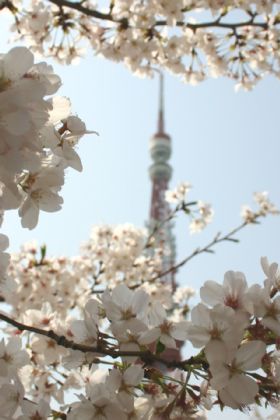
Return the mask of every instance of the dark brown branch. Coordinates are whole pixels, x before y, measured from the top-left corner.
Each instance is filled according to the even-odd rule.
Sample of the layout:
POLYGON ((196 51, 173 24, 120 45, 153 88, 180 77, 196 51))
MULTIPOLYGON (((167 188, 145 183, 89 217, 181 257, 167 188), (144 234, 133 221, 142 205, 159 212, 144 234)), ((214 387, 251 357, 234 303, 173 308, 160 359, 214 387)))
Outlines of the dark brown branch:
POLYGON ((93 9, 88 8, 84 6, 83 6, 82 2, 73 2, 65 0, 47 0, 59 7, 67 7, 78 11, 85 15, 93 17, 100 20, 113 21, 115 21, 111 13, 103 13, 93 9))
MULTIPOLYGON (((251 19, 243 22, 237 22, 225 23, 218 20, 206 22, 196 23, 187 23, 183 21, 177 21, 175 26, 188 28, 194 30, 206 28, 214 28, 229 29, 233 30, 238 28, 247 27, 259 27, 263 29, 268 29, 268 24, 265 22, 255 22, 251 19)), ((158 21, 153 25, 156 26, 167 26, 167 21, 161 20, 163 21, 158 21)))
POLYGON ((200 355, 196 357, 192 357, 184 361, 168 360, 154 354, 150 350, 140 351, 123 351, 108 349, 98 346, 90 346, 76 343, 67 339, 66 337, 58 335, 52 330, 45 330, 35 327, 26 325, 17 321, 2 313, 0 313, 0 320, 1 320, 15 327, 20 331, 27 331, 44 336, 53 340, 59 345, 65 348, 76 350, 86 353, 95 353, 101 356, 109 356, 114 359, 125 356, 138 357, 141 361, 150 366, 155 363, 159 363, 171 368, 178 368, 184 370, 188 370, 191 365, 200 363, 201 364, 205 363, 204 360, 201 360, 200 355))
MULTIPOLYGON (((230 23, 222 22, 220 17, 213 21, 193 23, 189 23, 184 21, 180 21, 176 22, 176 26, 188 28, 194 30, 205 28, 214 28, 229 29, 233 30, 238 28, 247 27, 257 27, 261 28, 265 30, 268 29, 268 23, 264 22, 256 22, 255 20, 256 16, 254 16, 248 20, 241 22, 232 22, 230 23)), ((118 23, 123 23, 124 19, 116 19, 112 14, 112 10, 108 13, 103 13, 97 10, 93 9, 83 6, 83 2, 73 2, 66 0, 47 0, 59 7, 67 7, 74 10, 78 11, 87 16, 93 17, 100 20, 108 21, 118 23)), ((167 20, 160 20, 156 21, 153 27, 168 26, 167 20)), ((278 20, 275 24, 279 24, 278 20)))
POLYGON ((16 13, 17 9, 13 4, 12 1, 8 0, 3 0, 5 1, 1 2, 0 7, 0 11, 5 8, 8 8, 12 13, 16 13))

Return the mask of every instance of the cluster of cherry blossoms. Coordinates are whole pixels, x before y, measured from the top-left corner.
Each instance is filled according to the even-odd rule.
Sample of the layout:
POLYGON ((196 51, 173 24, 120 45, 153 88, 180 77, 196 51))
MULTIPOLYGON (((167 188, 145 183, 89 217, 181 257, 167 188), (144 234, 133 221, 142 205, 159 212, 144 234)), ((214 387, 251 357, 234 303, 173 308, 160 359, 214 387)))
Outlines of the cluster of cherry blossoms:
MULTIPOLYGON (((19 338, 2 341, 4 357, 14 366, 13 375, 19 367, 18 375, 10 376, 5 374, 4 388, 8 383, 11 397, 3 406, 3 415, 11 419, 25 418, 25 400, 32 401, 28 409, 33 407, 32 416, 37 411, 43 420, 49 415, 58 416, 56 409, 51 411, 49 404, 51 397, 63 406, 65 394, 76 389, 86 392, 80 401, 64 407, 70 419, 79 416, 83 418, 94 418, 98 411, 103 412, 105 418, 127 418, 129 410, 134 411, 134 391, 144 379, 145 370, 139 365, 134 363, 139 358, 132 356, 124 359, 124 365, 116 364, 116 368, 109 372, 97 371, 94 365, 98 363, 95 352, 81 352, 82 346, 98 346, 113 334, 122 351, 140 351, 144 344, 152 341, 150 335, 161 337, 162 342, 176 349, 176 338, 184 339, 184 314, 188 312, 188 300, 195 293, 190 287, 178 288, 174 295, 170 285, 161 285, 160 280, 149 283, 143 283, 149 274, 151 279, 160 272, 161 264, 160 252, 155 252, 153 257, 145 255, 148 233, 142 229, 137 229, 129 225, 113 227, 107 226, 94 228, 90 239, 82 248, 82 256, 73 258, 47 258, 45 247, 39 249, 32 243, 24 245, 19 254, 12 255, 6 279, 1 288, 2 300, 12 308, 9 312, 9 316, 35 328, 52 330, 64 337, 60 343, 51 338, 33 334, 22 334, 22 341, 27 351, 19 351, 19 338), (167 312, 173 310, 172 338, 167 334, 161 332, 161 323, 168 329, 167 312), (69 351, 62 345, 65 339, 75 341, 80 348, 76 351, 71 343, 69 351), (82 315, 85 320, 75 320, 78 314, 82 315), (101 283, 103 288, 107 285, 110 289, 100 290, 101 283), (15 353, 18 354, 18 363, 14 358, 15 353), (148 330, 147 323, 154 327, 148 330), (133 281, 138 275, 138 282, 133 281), (138 340, 141 332, 141 341, 138 340)), ((139 412, 146 412, 150 405, 143 399, 143 408, 139 412)), ((4 330, 8 337, 14 335, 12 329, 8 328, 4 330)), ((139 393, 138 397, 135 402, 136 406, 141 399, 139 393)), ((2 311, 0 318, 5 321, 5 316, 2 311)), ((115 363, 108 363, 113 367, 115 363)))
MULTIPOLYGON (((60 209, 63 201, 59 193, 64 183, 65 171, 69 166, 81 172, 82 166, 79 156, 75 150, 75 146, 79 140, 87 131, 84 123, 76 116, 70 114, 70 101, 66 98, 53 96, 61 85, 60 77, 53 73, 52 67, 44 63, 34 64, 34 56, 26 47, 17 47, 0 56, 0 130, 1 134, 0 147, 0 203, 1 225, 3 220, 4 212, 11 209, 18 209, 18 213, 21 219, 22 226, 31 229, 37 225, 40 210, 54 212, 60 209)), ((8 238, 0 233, 0 274, 2 282, 9 260, 9 255, 3 251, 9 246, 8 238)))
MULTIPOLYGON (((34 243, 25 244, 19 253, 12 255, 10 262, 4 251, 8 243, 3 239, 1 247, 4 267, 8 267, 0 286, 1 299, 6 310, 0 312, 4 337, 0 345, 0 400, 3 420, 92 419, 163 419, 205 419, 213 404, 240 410, 256 402, 273 404, 277 401, 280 388, 278 340, 280 333, 280 306, 278 292, 280 288, 280 272, 276 263, 270 264, 266 258, 261 259, 266 278, 263 287, 256 285, 248 287, 244 274, 231 271, 226 273, 223 285, 208 280, 201 289, 201 302, 190 311, 189 299, 195 294, 191 287, 177 287, 175 293, 170 283, 164 283, 164 254, 160 248, 151 253, 151 233, 128 224, 121 226, 102 226, 94 228, 90 238, 82 247, 80 256, 51 258, 46 255, 46 246, 39 247, 34 243), (199 353, 185 360, 181 359, 180 352, 185 343, 199 349, 199 353)), ((186 202, 186 196, 191 184, 184 183, 166 194, 168 200, 177 204, 175 212, 182 210, 189 215, 198 202, 186 202)), ((264 192, 255 195, 262 211, 255 212, 255 217, 247 220, 241 226, 253 223, 260 217, 277 211, 264 192)), ((237 232, 238 228, 189 256, 185 262, 198 253, 206 251, 220 241, 230 238, 237 232)))
MULTIPOLYGON (((141 286, 147 289, 160 301, 172 302, 170 285, 163 285, 159 289, 154 283, 154 277, 162 272, 162 250, 155 250, 153 257, 146 252, 148 239, 147 232, 143 229, 137 229, 131 225, 122 225, 114 227, 105 225, 93 228, 91 238, 82 246, 81 255, 74 257, 45 258, 45 247, 38 248, 35 243, 30 243, 23 246, 21 252, 12 255, 7 273, 7 278, 1 283, 0 292, 6 301, 14 307, 14 314, 17 318, 22 312, 30 308, 37 309, 41 308, 43 301, 47 301, 64 317, 69 309, 73 307, 83 308, 92 294, 96 294, 107 286, 113 287, 121 283, 133 287, 141 286)), ((191 289, 187 289, 191 295, 191 289)))
POLYGON ((82 3, 65 0, 33 0, 29 2, 18 0, 10 0, 1 2, 0 10, 9 11, 14 18, 13 29, 17 39, 23 39, 34 52, 54 57, 60 61, 68 64, 76 60, 85 53, 86 44, 98 54, 110 60, 124 63, 130 70, 139 75, 151 75, 154 68, 158 66, 180 76, 184 82, 195 84, 209 77, 228 76, 236 81, 238 85, 249 89, 266 74, 270 73, 279 77, 279 52, 280 22, 279 18, 280 2, 268 0, 243 1, 183 0, 118 0, 102 2, 87 1, 82 3))
POLYGON ((1 168, 0 172, 1 184, 1 197, 0 206, 1 212, 12 209, 18 209, 23 227, 31 229, 37 225, 40 210, 51 212, 59 210, 63 202, 59 192, 64 183, 64 173, 69 166, 81 172, 82 168, 80 159, 74 147, 80 138, 87 132, 84 124, 78 117, 70 115, 70 102, 67 98, 51 97, 57 91, 61 84, 60 78, 53 73, 52 67, 44 63, 34 64, 34 55, 25 47, 16 47, 0 57, 0 97, 1 101, 0 116, 0 128, 1 132, 0 155, 1 168))
POLYGON ((252 223, 254 223, 258 217, 262 217, 268 215, 268 214, 275 215, 279 214, 279 210, 277 208, 270 200, 268 196, 268 192, 264 191, 265 192, 260 192, 254 193, 254 200, 258 206, 260 208, 256 211, 253 211, 248 205, 244 205, 241 210, 241 215, 245 222, 252 223))
MULTIPOLYGON (((189 226, 190 233, 197 233, 203 230, 210 222, 211 224, 214 215, 214 211, 210 204, 201 200, 195 201, 187 201, 188 194, 192 187, 192 185, 188 182, 181 182, 175 189, 166 191, 165 198, 167 202, 175 206, 174 210, 171 213, 169 218, 173 218, 178 211, 182 211, 189 216, 191 220, 189 226)), ((252 223, 258 223, 258 219, 270 215, 279 215, 280 213, 277 207, 269 200, 268 192, 264 191, 254 193, 253 197, 258 207, 257 210, 253 210, 249 205, 243 205, 241 209, 241 215, 244 225, 252 223)))
MULTIPOLYGON (((137 283, 127 275, 129 265, 134 270, 133 262, 145 257, 144 246, 147 238, 142 231, 126 225, 122 227, 94 229, 91 240, 84 246, 85 254, 75 258, 48 258, 44 247, 38 250, 34 244, 27 244, 19 254, 12 257, 5 286, 1 289, 3 304, 11 308, 8 312, 0 311, 0 319, 6 323, 3 329, 5 337, 0 344, 0 386, 1 418, 6 420, 59 419, 152 419, 205 419, 213 404, 242 410, 255 403, 275 405, 280 397, 280 362, 279 347, 280 325, 280 271, 277 263, 270 264, 266 257, 260 260, 265 277, 264 285, 255 284, 248 286, 244 273, 231 271, 225 273, 223 285, 209 279, 200 290, 201 301, 189 313, 189 299, 194 293, 192 289, 178 287, 174 294, 169 286, 155 279, 152 283, 137 283), (120 258, 120 264, 107 272, 97 271, 96 261, 105 259, 100 250, 105 245, 116 249, 131 248, 130 260, 120 258), (194 356, 180 360, 177 356, 184 343, 197 349, 194 356), (100 290, 100 277, 105 285, 105 289, 100 290), (100 236, 100 246, 96 244, 100 236)), ((157 256, 153 269, 159 270, 157 256)))
POLYGON ((165 197, 166 201, 172 204, 176 204, 175 212, 182 210, 191 217, 191 221, 189 227, 190 233, 196 233, 201 231, 211 222, 213 218, 214 212, 210 204, 205 202, 201 200, 190 202, 186 202, 187 195, 191 188, 191 184, 187 182, 183 182, 177 186, 174 190, 170 190, 166 191, 165 197))
MULTIPOLYGON (((165 283, 164 253, 162 249, 150 250, 154 243, 150 232, 127 225, 120 226, 102 226, 94 228, 90 238, 82 247, 80 256, 51 258, 46 255, 46 246, 39 248, 33 243, 25 244, 19 253, 10 257, 4 252, 8 244, 4 234, 0 241, 2 279, 0 289, 3 308, 0 313, 0 321, 4 322, 2 330, 4 337, 0 344, 0 391, 1 413, 3 420, 66 419, 89 420, 99 418, 103 420, 130 419, 155 420, 166 419, 206 419, 208 410, 215 404, 241 410, 255 403, 275 404, 279 399, 280 387, 280 358, 279 354, 280 318, 280 271, 276 263, 270 264, 265 257, 261 262, 266 278, 263 286, 257 285, 248 286, 243 273, 227 271, 223 285, 208 280, 200 290, 202 301, 190 311, 189 301, 195 292, 189 287, 177 287, 174 292, 172 283, 165 283), (184 344, 198 349, 192 357, 184 360, 180 354, 184 344)), ((218 236, 203 248, 197 249, 182 262, 170 268, 175 270, 199 253, 208 252, 216 244, 224 240, 235 240, 234 235, 247 224, 254 223, 261 217, 278 212, 265 193, 256 193, 255 198, 260 208, 248 218, 248 211, 242 225, 222 237, 218 236)), ((191 217, 197 212, 206 219, 212 216, 212 210, 201 212, 201 201, 187 202, 186 196, 191 187, 189 183, 183 183, 174 190, 166 193, 166 200, 177 205, 171 217, 181 210, 191 217)))

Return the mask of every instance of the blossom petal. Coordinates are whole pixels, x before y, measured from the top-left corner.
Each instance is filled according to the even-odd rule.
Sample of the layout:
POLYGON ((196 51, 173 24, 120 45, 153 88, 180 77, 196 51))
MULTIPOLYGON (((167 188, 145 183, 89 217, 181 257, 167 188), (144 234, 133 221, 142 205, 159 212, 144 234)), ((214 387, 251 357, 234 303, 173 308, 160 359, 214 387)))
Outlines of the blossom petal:
POLYGON ((126 384, 129 385, 135 386, 139 384, 143 378, 144 376, 144 370, 139 366, 134 365, 136 366, 131 366, 127 369, 126 370, 123 376, 123 378, 126 384))
POLYGON ((266 346, 264 342, 258 341, 255 340, 244 344, 239 348, 236 354, 235 361, 236 365, 245 371, 255 370, 261 367, 261 361, 266 351, 266 346))
POLYGON ((160 328, 156 327, 157 328, 154 328, 141 334, 141 335, 138 341, 139 341, 139 343, 144 345, 149 344, 155 342, 160 336, 160 332, 161 334, 160 328))
POLYGON ((21 218, 21 222, 22 226, 27 228, 32 229, 37 225, 39 216, 39 208, 35 202, 28 197, 27 197, 19 209, 18 213, 21 218))
POLYGON ((11 49, 8 53, 4 55, 4 73, 6 77, 12 81, 18 79, 24 75, 30 68, 34 62, 34 58, 32 53, 25 47, 16 47, 11 49))
POLYGON ((257 394, 259 389, 257 383, 253 379, 241 374, 241 375, 237 374, 232 377, 227 385, 227 389, 229 393, 232 397, 240 406, 247 405, 254 403, 255 397, 257 394))
POLYGON ((223 287, 219 284, 214 281, 210 280, 209 280, 205 282, 203 287, 201 287, 200 292, 200 296, 202 300, 206 303, 210 305, 214 305, 218 303, 222 303, 223 301, 223 287))

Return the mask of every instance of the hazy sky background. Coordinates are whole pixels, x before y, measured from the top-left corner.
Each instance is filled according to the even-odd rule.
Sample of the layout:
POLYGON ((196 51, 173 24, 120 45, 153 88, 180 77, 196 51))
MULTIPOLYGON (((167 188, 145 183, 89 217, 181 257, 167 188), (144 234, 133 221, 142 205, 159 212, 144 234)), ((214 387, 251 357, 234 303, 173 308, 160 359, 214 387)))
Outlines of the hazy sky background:
MULTIPOLYGON (((2 231, 10 237, 10 250, 16 251, 22 243, 33 239, 47 244, 49 255, 74 255, 78 253, 80 243, 88 238, 92 225, 101 223, 116 224, 128 222, 142 227, 148 217, 151 192, 151 185, 148 176, 149 157, 148 146, 149 139, 156 129, 158 98, 158 79, 141 79, 134 76, 120 64, 115 64, 90 55, 77 66, 62 66, 54 64, 55 71, 62 77, 63 85, 59 93, 71 99, 73 111, 85 121, 89 129, 97 130, 101 136, 88 135, 80 141, 79 151, 84 167, 83 173, 68 170, 62 194, 65 200, 62 212, 51 214, 47 213, 41 214, 38 227, 32 231, 24 230, 16 213, 8 212, 2 231)), ((240 223, 240 206, 245 203, 252 204, 252 192, 268 190, 271 198, 280 208, 280 160, 279 105, 280 81, 269 76, 251 92, 235 93, 233 83, 227 79, 209 80, 195 87, 184 84, 174 76, 166 75, 166 128, 172 139, 173 153, 171 163, 174 169, 171 187, 185 180, 190 181, 194 187, 189 196, 191 200, 201 199, 212 203, 215 210, 215 220, 204 233, 190 236, 188 232, 188 220, 182 216, 176 221, 177 255, 178 261, 192 252, 194 248, 210 241, 217 231, 227 232, 240 223)), ((224 272, 230 269, 244 271, 249 283, 262 281, 264 277, 259 264, 259 258, 265 254, 271 261, 280 262, 280 217, 268 217, 259 225, 248 227, 238 235, 241 244, 225 243, 217 246, 215 255, 202 255, 193 260, 177 274, 180 284, 190 285, 197 289, 208 279, 222 282, 224 272)), ((223 414, 211 413, 209 419, 242 419, 243 414, 226 409, 223 414)), ((5 52, 10 48, 4 36, 0 38, 1 52, 5 52)), ((5 33, 5 22, 1 19, 1 35, 5 33)))

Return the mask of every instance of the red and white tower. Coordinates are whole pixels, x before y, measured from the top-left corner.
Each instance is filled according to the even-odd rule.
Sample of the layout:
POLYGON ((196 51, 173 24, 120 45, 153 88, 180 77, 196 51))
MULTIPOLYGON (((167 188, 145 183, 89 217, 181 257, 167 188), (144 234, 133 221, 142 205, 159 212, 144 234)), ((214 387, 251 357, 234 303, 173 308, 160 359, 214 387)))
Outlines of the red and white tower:
MULTIPOLYGON (((165 199, 165 192, 167 191, 172 174, 172 169, 169 163, 171 155, 171 137, 165 132, 164 109, 164 82, 163 75, 160 73, 159 106, 157 131, 150 140, 150 154, 153 162, 149 169, 150 178, 152 182, 152 192, 149 223, 149 228, 152 233, 155 229, 155 245, 164 249, 163 272, 167 271, 175 264, 175 240, 172 231, 173 225, 171 221, 167 221, 170 214, 170 209, 168 204, 165 199)), ((174 290, 176 286, 174 272, 170 272, 161 279, 171 285, 174 290)))
MULTIPOLYGON (((172 232, 173 222, 169 220, 170 214, 170 209, 169 205, 165 199, 165 192, 169 189, 169 184, 172 174, 172 168, 169 163, 171 155, 171 137, 165 132, 164 109, 164 82, 163 75, 160 74, 159 106, 157 131, 150 140, 150 154, 153 162, 149 168, 149 172, 152 183, 152 192, 149 225, 150 232, 154 232, 155 248, 162 248, 164 253, 162 271, 166 272, 175 265, 175 238, 172 232)), ((179 349, 166 349, 163 353, 163 357, 169 360, 181 360, 180 342, 178 342, 179 349)), ((161 280, 165 283, 171 285, 173 292, 176 288, 175 272, 170 270, 161 280)))

